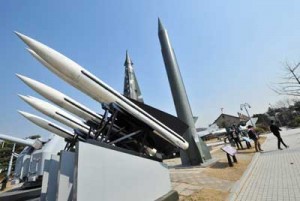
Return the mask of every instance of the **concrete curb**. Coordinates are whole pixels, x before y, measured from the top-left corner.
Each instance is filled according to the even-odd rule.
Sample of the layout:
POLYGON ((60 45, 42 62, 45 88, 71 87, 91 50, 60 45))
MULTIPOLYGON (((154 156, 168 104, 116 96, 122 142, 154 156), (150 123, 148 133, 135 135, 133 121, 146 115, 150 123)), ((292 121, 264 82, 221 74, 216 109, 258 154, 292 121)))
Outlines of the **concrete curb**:
POLYGON ((236 200, 237 197, 240 191, 241 191, 249 177, 252 173, 252 171, 258 160, 260 153, 256 153, 253 157, 251 161, 251 162, 242 176, 233 186, 230 191, 230 193, 228 197, 227 201, 232 201, 236 200))

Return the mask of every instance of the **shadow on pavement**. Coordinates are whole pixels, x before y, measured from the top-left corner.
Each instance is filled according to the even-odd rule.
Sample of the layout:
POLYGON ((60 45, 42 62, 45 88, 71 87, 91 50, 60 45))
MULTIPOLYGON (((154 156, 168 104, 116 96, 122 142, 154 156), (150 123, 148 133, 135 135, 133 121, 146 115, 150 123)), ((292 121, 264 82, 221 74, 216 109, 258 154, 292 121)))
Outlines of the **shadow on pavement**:
POLYGON ((229 167, 228 162, 216 162, 214 165, 210 166, 211 168, 216 169, 223 169, 229 167))
POLYGON ((265 154, 275 152, 280 152, 280 150, 276 149, 272 150, 270 150, 261 152, 261 154, 265 154))

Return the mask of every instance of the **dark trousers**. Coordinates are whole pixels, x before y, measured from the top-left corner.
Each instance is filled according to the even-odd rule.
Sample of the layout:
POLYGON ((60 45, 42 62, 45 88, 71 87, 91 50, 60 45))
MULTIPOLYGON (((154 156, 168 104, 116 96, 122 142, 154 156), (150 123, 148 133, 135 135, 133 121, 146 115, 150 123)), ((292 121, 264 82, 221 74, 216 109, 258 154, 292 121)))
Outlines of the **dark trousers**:
POLYGON ((277 135, 274 135, 277 137, 278 143, 278 149, 281 149, 280 144, 281 142, 286 148, 287 146, 283 141, 280 135, 281 134, 277 135))
POLYGON ((238 149, 243 149, 243 147, 240 140, 238 139, 240 138, 233 138, 238 149))
POLYGON ((251 143, 247 141, 245 141, 246 143, 247 148, 250 149, 251 147, 251 143))

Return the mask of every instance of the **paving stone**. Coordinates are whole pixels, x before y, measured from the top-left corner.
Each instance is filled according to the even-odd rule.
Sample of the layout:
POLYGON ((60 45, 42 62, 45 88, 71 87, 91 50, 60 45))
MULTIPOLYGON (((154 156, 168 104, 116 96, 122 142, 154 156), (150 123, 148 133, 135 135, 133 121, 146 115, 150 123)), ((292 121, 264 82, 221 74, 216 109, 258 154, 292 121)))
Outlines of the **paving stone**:
POLYGON ((181 195, 186 196, 188 196, 194 193, 195 191, 187 189, 183 191, 179 194, 181 195))

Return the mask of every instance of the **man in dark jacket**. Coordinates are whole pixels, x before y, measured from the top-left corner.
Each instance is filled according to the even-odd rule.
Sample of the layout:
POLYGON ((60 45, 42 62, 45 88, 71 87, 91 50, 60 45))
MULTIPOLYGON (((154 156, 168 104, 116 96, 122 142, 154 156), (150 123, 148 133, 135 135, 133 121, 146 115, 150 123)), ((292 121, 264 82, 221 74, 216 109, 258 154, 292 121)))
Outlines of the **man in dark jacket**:
POLYGON ((256 152, 260 151, 264 151, 261 149, 261 145, 258 138, 259 138, 257 134, 253 128, 253 126, 249 125, 248 126, 248 134, 249 138, 253 140, 255 144, 255 148, 256 152))
POLYGON ((289 146, 285 144, 282 139, 280 135, 280 132, 278 132, 282 130, 277 126, 275 124, 273 120, 271 120, 270 131, 277 137, 278 141, 278 149, 281 150, 283 149, 280 147, 281 142, 287 149, 288 147, 289 146))

